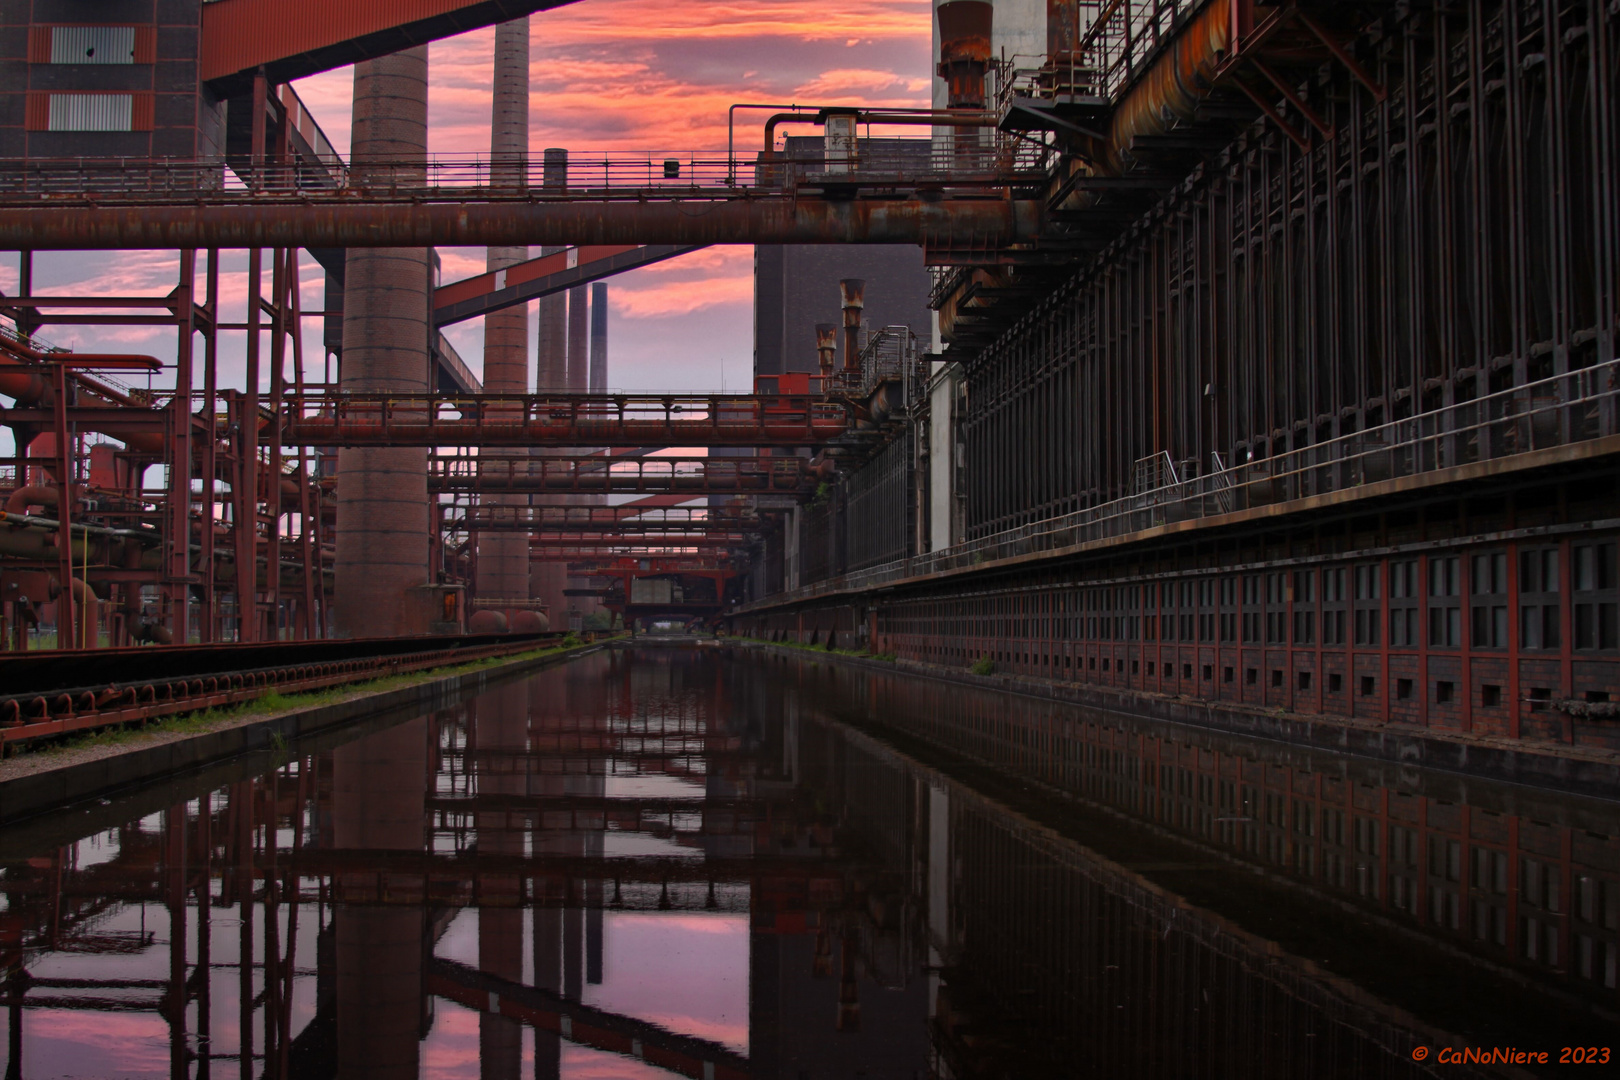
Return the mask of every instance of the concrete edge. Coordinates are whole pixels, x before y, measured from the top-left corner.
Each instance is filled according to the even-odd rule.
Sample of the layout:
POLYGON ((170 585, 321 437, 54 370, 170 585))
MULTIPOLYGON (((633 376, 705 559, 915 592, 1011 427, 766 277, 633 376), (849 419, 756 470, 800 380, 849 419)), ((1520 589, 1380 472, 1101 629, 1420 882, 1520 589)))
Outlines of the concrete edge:
POLYGON ((1475 778, 1609 800, 1620 799, 1620 759, 1551 752, 1535 746, 1506 745, 1406 728, 1349 724, 1329 718, 1238 709, 1227 703, 1167 699, 1119 690, 1006 675, 979 676, 968 672, 903 659, 892 662, 733 638, 727 644, 819 661, 836 662, 870 670, 929 678, 980 689, 1012 693, 1236 736, 1257 738, 1308 749, 1351 755, 1401 766, 1441 771, 1475 778))
POLYGON ((605 643, 595 643, 560 653, 515 660, 363 696, 346 701, 300 709, 249 723, 149 746, 132 747, 128 751, 0 782, 0 828, 80 803, 160 783, 245 754, 292 746, 296 740, 386 712, 410 711, 412 715, 443 709, 511 677, 551 667, 605 647, 605 643))

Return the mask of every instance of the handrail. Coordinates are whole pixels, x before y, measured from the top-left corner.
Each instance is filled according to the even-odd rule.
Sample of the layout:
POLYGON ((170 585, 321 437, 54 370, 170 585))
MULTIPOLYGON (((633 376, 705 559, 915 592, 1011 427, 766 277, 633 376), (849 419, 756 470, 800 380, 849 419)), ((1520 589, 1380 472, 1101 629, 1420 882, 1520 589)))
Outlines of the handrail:
POLYGON ((743 605, 737 611, 744 612, 846 591, 862 591, 898 581, 1111 539, 1163 525, 1203 519, 1355 488, 1364 485, 1620 434, 1620 358, 1446 406, 1322 442, 1221 468, 1218 455, 1211 473, 1057 517, 1037 521, 932 552, 911 556, 829 579, 743 605))
POLYGON ((585 198, 646 197, 730 199, 830 183, 904 187, 919 184, 987 188, 1037 184, 1045 180, 1049 151, 1024 141, 959 148, 931 138, 863 140, 853 158, 829 162, 822 153, 782 152, 743 161, 724 152, 600 152, 570 156, 560 183, 554 167, 545 182, 512 183, 511 176, 546 176, 539 158, 520 162, 479 155, 436 156, 342 164, 304 161, 270 162, 253 168, 251 186, 233 173, 226 159, 34 158, 0 162, 0 205, 49 203, 146 204, 193 202, 203 196, 210 204, 466 200, 542 202, 585 198))

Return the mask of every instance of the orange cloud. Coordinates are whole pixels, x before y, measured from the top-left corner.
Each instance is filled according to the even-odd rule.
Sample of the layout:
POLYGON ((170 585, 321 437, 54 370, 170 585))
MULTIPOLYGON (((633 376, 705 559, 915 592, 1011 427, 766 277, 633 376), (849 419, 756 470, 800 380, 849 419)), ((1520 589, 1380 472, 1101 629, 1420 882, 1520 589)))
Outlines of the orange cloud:
POLYGON ((709 277, 699 281, 675 282, 648 290, 621 290, 610 292, 610 307, 625 318, 640 319, 683 314, 719 305, 751 303, 753 298, 753 279, 751 274, 724 277, 709 277))
POLYGON ((915 105, 917 96, 927 93, 931 85, 929 79, 903 76, 893 71, 858 68, 845 68, 826 71, 814 79, 795 88, 795 95, 828 98, 837 95, 859 93, 859 101, 864 104, 915 105), (892 94, 894 100, 873 99, 872 94, 892 94))

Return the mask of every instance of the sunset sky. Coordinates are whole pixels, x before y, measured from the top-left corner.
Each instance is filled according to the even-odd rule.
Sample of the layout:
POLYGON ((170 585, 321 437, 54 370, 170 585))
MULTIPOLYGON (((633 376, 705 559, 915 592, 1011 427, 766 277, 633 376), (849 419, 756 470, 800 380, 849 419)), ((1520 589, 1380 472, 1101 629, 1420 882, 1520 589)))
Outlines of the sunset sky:
MULTIPOLYGON (((700 5, 654 0, 584 0, 531 18, 531 148, 633 154, 725 150, 727 107, 734 102, 927 105, 930 84, 930 0, 826 0, 813 6, 781 0, 746 0, 700 5)), ((747 387, 752 363, 752 249, 740 246, 711 249, 610 280, 610 386, 627 389, 739 389, 747 387)), ((434 43, 430 50, 429 151, 446 157, 488 153, 493 32, 491 28, 434 43)), ((172 289, 177 265, 172 251, 41 255, 36 260, 36 292, 162 294, 172 289)), ((296 88, 340 152, 348 152, 353 70, 345 67, 300 81, 296 88)), ((105 347, 173 356, 172 330, 47 327, 40 336, 74 348, 105 347)), ((483 249, 442 249, 445 281, 483 272, 483 249)), ((455 327, 450 336, 475 371, 481 367, 481 319, 455 327)), ((222 385, 240 385, 243 334, 222 334, 222 385)), ((225 264, 238 318, 244 309, 246 254, 238 252, 225 264)), ((738 147, 750 153, 759 148, 764 113, 740 113, 738 147)), ((321 280, 318 267, 306 258, 304 305, 319 308, 321 280)), ((311 368, 322 356, 313 319, 305 340, 311 368)), ((16 264, 0 265, 0 290, 16 288, 16 264)))

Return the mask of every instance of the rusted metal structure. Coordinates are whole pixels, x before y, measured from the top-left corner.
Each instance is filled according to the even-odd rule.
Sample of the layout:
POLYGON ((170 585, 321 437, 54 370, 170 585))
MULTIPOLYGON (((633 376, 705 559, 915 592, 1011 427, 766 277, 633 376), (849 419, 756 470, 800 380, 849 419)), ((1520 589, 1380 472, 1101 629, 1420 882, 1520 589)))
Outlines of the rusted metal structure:
MULTIPOLYGON (((286 252, 542 242, 541 258, 437 289, 424 320, 439 325, 543 296, 538 392, 481 394, 466 384, 362 394, 326 382, 242 398, 247 458, 198 433, 195 410, 115 410, 167 460, 303 461, 314 553, 334 481, 312 471, 308 446, 444 452, 426 474, 452 531, 432 537, 425 559, 431 588, 463 588, 478 560, 472 527, 500 519, 499 497, 562 503, 621 492, 753 498, 756 515, 734 541, 716 512, 688 515, 706 527, 654 532, 644 508, 603 528, 536 532, 530 561, 749 551, 729 624, 764 636, 844 634, 921 662, 999 669, 1139 695, 1191 695, 1241 711, 1280 708, 1518 738, 1614 745, 1620 657, 1613 472, 1616 432, 1616 17, 1602 4, 1336 5, 1185 0, 1153 4, 1052 2, 1042 57, 992 55, 994 20, 972 2, 941 6, 945 95, 895 120, 935 129, 923 140, 856 140, 852 125, 873 109, 786 109, 765 122, 821 124, 816 150, 652 160, 571 159, 560 149, 512 161, 336 162, 295 100, 269 82, 225 91, 257 95, 269 120, 223 129, 224 163, 195 150, 130 164, 66 159, 37 138, 0 165, 0 244, 24 249, 256 245, 287 266, 286 252), (919 243, 933 269, 942 353, 924 354, 919 331, 863 327, 855 292, 846 297, 842 364, 834 331, 815 341, 823 374, 763 375, 751 396, 617 395, 591 384, 560 290, 703 243, 919 243), (660 468, 641 453, 684 446, 752 449, 753 456, 660 468)), ((200 564, 181 552, 192 500, 165 507, 162 592, 173 608, 200 564)), ((321 590, 232 568, 234 589, 283 610, 288 589, 321 590)), ((24 334, 66 309, 14 300, 24 334)), ((196 308, 142 300, 168 318, 213 333, 196 308)), ((263 550, 287 546, 260 508, 263 550)), ((258 470, 235 466, 258 508, 258 470)), ((63 405, 70 427, 100 405, 63 405)))
POLYGON ((1604 4, 1265 5, 1215 0, 1203 3, 1081 5, 1073 45, 1050 57, 1011 59, 996 81, 1002 127, 1059 147, 1037 257, 940 270, 935 293, 946 349, 904 431, 917 445, 910 463, 894 443, 756 551, 762 568, 731 624, 739 632, 804 641, 831 632, 920 662, 1078 684, 1120 701, 1191 695, 1234 717, 1269 709, 1576 746, 1620 747, 1620 594, 1617 589, 1617 209, 1616 77, 1620 23, 1604 4), (855 496, 890 484, 934 487, 943 498, 910 501, 894 486, 885 517, 857 514, 855 496), (902 505, 928 516, 959 505, 959 519, 895 530, 902 505))

